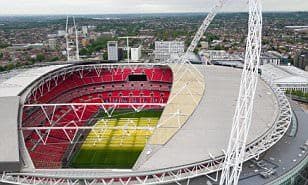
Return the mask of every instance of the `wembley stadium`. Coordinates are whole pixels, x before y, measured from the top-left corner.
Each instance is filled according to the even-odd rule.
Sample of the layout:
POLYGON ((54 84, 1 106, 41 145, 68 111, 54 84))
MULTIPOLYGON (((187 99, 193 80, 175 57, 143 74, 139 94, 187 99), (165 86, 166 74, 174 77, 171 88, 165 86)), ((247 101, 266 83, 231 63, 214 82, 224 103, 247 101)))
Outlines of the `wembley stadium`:
MULTIPOLYGON (((230 133, 240 83, 241 69, 221 66, 207 66, 187 64, 132 64, 75 63, 65 64, 38 66, 13 73, 0 86, 0 105, 5 109, 1 109, 1 150, 0 167, 3 172, 1 182, 12 184, 162 184, 177 182, 203 176, 214 182, 222 167, 230 133)), ((291 107, 283 92, 260 79, 258 83, 255 102, 255 109, 247 143, 245 161, 258 157, 277 143, 286 133, 291 123, 291 107)))
MULTIPOLYGON (((299 90, 308 91, 308 73, 291 66, 282 66, 260 63, 262 39, 262 15, 261 0, 249 0, 249 10, 248 33, 245 57, 242 68, 229 61, 221 61, 211 65, 205 65, 191 57, 204 33, 225 1, 220 0, 208 14, 186 51, 174 59, 170 58, 158 63, 131 63, 128 56, 127 61, 117 62, 80 60, 77 45, 75 59, 67 53, 67 61, 37 64, 27 68, 16 69, 0 75, 0 183, 19 185, 92 185, 171 184, 209 184, 272 185, 307 184, 308 144, 307 132, 308 128, 308 108, 304 108, 300 102, 286 96, 288 90, 299 90)), ((68 53, 72 49, 67 47, 68 53)))

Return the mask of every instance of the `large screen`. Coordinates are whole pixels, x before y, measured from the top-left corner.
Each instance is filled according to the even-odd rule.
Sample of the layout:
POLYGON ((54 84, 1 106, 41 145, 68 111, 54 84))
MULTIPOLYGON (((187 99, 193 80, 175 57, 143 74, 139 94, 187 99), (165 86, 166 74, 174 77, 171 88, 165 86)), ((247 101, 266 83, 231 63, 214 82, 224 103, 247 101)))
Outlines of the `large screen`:
POLYGON ((128 80, 131 81, 147 81, 147 76, 143 74, 139 74, 141 75, 129 75, 128 80))

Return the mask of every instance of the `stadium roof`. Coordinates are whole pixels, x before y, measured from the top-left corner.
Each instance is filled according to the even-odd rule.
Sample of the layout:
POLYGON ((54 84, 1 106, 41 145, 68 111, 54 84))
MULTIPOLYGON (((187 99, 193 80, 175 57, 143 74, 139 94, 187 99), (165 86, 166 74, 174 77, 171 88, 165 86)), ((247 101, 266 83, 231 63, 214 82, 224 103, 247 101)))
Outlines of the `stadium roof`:
POLYGON ((308 72, 298 68, 294 66, 280 66, 281 69, 289 73, 294 75, 303 77, 307 79, 308 79, 308 72))
POLYGON ((67 65, 51 65, 49 66, 37 68, 33 68, 25 71, 1 83, 0 84, 0 97, 13 96, 18 96, 24 89, 30 85, 39 78, 47 73, 65 66, 67 65))
POLYGON ((287 77, 278 79, 274 82, 281 84, 285 83, 289 84, 294 83, 301 84, 299 83, 307 84, 308 82, 308 78, 306 78, 298 76, 290 76, 292 77, 287 77))
POLYGON ((0 158, 0 171, 3 170, 8 171, 12 170, 16 170, 20 167, 19 160, 19 153, 18 132, 18 128, 20 97, 19 97, 24 90, 38 79, 49 72, 61 68, 67 65, 51 65, 53 66, 40 67, 36 67, 28 69, 15 70, 11 72, 1 74, 0 89, 0 127, 1 131, 0 138, 0 149, 1 153, 0 158))
MULTIPOLYGON (((158 146, 157 145, 147 146, 153 150, 152 155, 144 156, 143 163, 139 164, 137 170, 152 170, 189 164, 214 158, 221 156, 226 149, 231 129, 232 121, 237 99, 239 89, 241 70, 233 68, 217 66, 207 66, 204 71, 205 79, 205 93, 196 109, 179 131, 164 145, 158 146)), ((277 100, 273 92, 265 82, 260 80, 257 88, 255 106, 253 117, 253 121, 248 138, 248 143, 252 142, 267 132, 275 122, 279 112, 277 100)))
POLYGON ((261 67, 262 71, 262 75, 265 76, 275 83, 280 84, 308 84, 308 72, 304 71, 293 66, 278 66, 270 64, 266 64, 261 67))
MULTIPOLYGON (((137 166, 133 169, 137 171, 153 170, 184 165, 207 160, 212 160, 212 157, 217 157, 221 156, 226 148, 229 136, 239 88, 241 70, 227 67, 213 66, 207 66, 204 70, 200 69, 204 75, 206 79, 201 79, 197 82, 192 80, 199 76, 192 73, 179 73, 174 77, 175 81, 171 93, 171 98, 176 94, 180 95, 173 99, 178 103, 172 101, 167 105, 166 110, 180 111, 180 126, 177 118, 162 127, 166 132, 168 137, 157 137, 160 133, 154 133, 153 138, 146 147, 145 151, 150 148, 152 151, 150 155, 143 151, 137 166), (180 91, 185 85, 189 86, 190 91, 180 91), (191 99, 191 94, 195 95, 195 99, 191 99), (194 81, 193 83, 186 83, 189 81, 194 81), (168 133, 171 128, 172 132, 168 133)), ((253 117, 253 122, 249 136, 248 141, 250 143, 262 136, 272 127, 278 114, 278 105, 276 97, 270 88, 263 82, 263 81, 259 81, 258 90, 256 96, 255 111, 253 117)), ((5 93, 1 92, 2 96, 11 93, 19 94, 26 87, 45 74, 52 71, 67 66, 65 65, 42 67, 38 69, 32 69, 14 77, 1 84, 0 88, 5 89, 5 93), (7 87, 8 84, 13 84, 17 86, 7 87), (14 92, 15 90, 20 92, 14 92)), ((172 71, 180 71, 187 68, 178 69, 171 65, 172 71)), ((65 175, 64 168, 60 174, 65 175)), ((78 175, 78 169, 73 173, 78 175)))

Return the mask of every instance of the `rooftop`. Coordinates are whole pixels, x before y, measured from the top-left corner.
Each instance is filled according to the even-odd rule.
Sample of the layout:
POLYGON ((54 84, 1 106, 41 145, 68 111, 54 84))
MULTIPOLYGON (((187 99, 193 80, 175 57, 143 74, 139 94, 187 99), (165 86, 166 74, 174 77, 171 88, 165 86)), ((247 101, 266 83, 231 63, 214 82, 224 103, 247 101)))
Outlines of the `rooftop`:
POLYGON ((303 161, 305 160, 307 161, 308 156, 308 152, 300 148, 308 141, 308 137, 306 132, 308 129, 308 112, 305 112, 297 103, 292 101, 291 103, 297 122, 293 122, 293 125, 289 129, 289 131, 278 143, 265 153, 265 155, 261 158, 263 169, 257 166, 256 163, 248 162, 244 164, 244 170, 242 174, 241 179, 239 183, 241 185, 250 185, 269 184, 273 184, 273 180, 281 177, 287 173, 292 172, 293 169, 303 161), (275 175, 271 175, 267 178, 264 178, 258 174, 263 171, 265 171, 265 168, 271 169, 275 171, 275 175))
POLYGON ((261 66, 263 76, 266 76, 271 80, 276 83, 282 83, 280 84, 287 83, 293 83, 308 84, 308 72, 304 71, 293 66, 278 66, 270 64, 266 64, 266 65, 261 66))
POLYGON ((22 70, 20 74, 19 72, 21 71, 18 71, 11 76, 7 74, 8 79, 7 79, 1 83, 0 84, 0 97, 11 96, 17 96, 27 87, 42 76, 47 73, 65 66, 67 65, 51 65, 49 66, 41 67, 37 67, 25 70, 22 70))
MULTIPOLYGON (((223 154, 222 150, 226 150, 231 129, 232 121, 237 99, 239 89, 241 70, 233 68, 216 66, 206 66, 203 72, 205 77, 205 92, 199 104, 196 109, 185 124, 166 144, 155 149, 152 155, 142 164, 138 170, 150 170, 170 167, 175 166, 183 165, 206 160, 210 160, 212 156, 217 157, 223 154)), ((271 89, 264 82, 260 80, 257 89, 255 105, 255 110, 253 116, 253 121, 248 140, 248 144, 261 136, 273 125, 278 114, 278 104, 275 96, 271 89)))

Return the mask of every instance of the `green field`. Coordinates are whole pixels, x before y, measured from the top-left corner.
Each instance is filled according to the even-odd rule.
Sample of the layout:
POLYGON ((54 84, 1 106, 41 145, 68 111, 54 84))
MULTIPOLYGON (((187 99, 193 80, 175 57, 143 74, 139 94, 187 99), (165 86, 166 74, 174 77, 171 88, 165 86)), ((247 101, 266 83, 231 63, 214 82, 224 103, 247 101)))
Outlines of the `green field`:
POLYGON ((133 167, 140 154, 143 150, 148 138, 151 136, 152 132, 147 130, 131 130, 129 131, 114 129, 112 127, 134 126, 138 126, 142 127, 149 126, 153 127, 156 126, 161 115, 162 111, 144 111, 137 113, 128 112, 124 110, 113 113, 113 118, 103 118, 95 124, 95 127, 107 126, 112 128, 111 129, 91 131, 82 145, 80 149, 71 160, 70 167, 77 168, 106 168, 129 169, 133 167))

